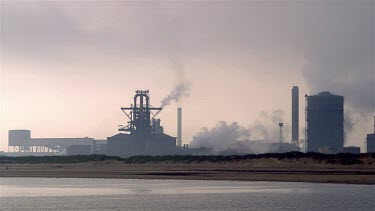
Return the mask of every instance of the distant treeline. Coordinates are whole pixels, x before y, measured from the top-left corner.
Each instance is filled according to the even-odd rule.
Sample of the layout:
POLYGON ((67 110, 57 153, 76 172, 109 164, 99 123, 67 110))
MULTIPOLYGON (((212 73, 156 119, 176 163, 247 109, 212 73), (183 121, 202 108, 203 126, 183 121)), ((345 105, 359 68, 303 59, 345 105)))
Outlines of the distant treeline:
MULTIPOLYGON (((289 160, 289 161, 307 158, 319 163, 324 162, 328 164, 348 165, 359 164, 364 164, 363 160, 375 160, 375 153, 357 154, 334 154, 336 155, 329 154, 311 153, 291 152, 286 153, 277 153, 238 155, 206 155, 202 156, 184 155, 151 156, 134 156, 126 158, 116 157, 118 156, 94 155, 57 156, 39 156, 17 157, 0 157, 0 164, 31 164, 54 163, 80 163, 87 162, 110 161, 119 161, 128 164, 157 163, 159 162, 178 163, 190 163, 213 162, 240 162, 259 159, 268 159, 289 160)), ((367 162, 367 164, 372 164, 372 162, 367 162)))

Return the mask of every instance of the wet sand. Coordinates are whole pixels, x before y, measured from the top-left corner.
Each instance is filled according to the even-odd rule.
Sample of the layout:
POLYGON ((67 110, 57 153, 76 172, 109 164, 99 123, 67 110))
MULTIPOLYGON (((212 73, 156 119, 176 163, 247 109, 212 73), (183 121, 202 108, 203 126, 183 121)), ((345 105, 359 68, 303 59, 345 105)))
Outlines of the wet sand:
POLYGON ((363 184, 375 184, 375 164, 341 165, 326 165, 328 164, 282 161, 268 159, 249 162, 229 162, 217 163, 207 162, 195 163, 163 162, 139 164, 128 164, 118 161, 111 161, 91 162, 71 164, 0 164, 0 177, 42 177, 65 178, 111 178, 134 179, 172 179, 195 180, 227 180, 250 181, 268 181, 291 182, 307 182, 330 183, 363 184))

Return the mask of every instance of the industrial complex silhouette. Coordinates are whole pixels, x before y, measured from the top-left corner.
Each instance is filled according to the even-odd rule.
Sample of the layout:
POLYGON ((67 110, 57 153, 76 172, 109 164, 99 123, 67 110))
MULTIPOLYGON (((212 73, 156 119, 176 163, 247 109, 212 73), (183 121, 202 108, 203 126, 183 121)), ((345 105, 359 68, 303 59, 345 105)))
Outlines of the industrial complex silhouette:
MULTIPOLYGON (((104 154, 125 157, 141 155, 205 154, 210 153, 210 149, 190 149, 188 144, 182 145, 182 108, 177 108, 177 137, 175 137, 165 134, 160 119, 156 118, 159 113, 162 109, 161 107, 153 107, 150 103, 150 94, 148 90, 136 90, 133 102, 129 107, 122 107, 121 109, 129 120, 126 125, 119 125, 118 129, 120 133, 109 137, 105 140, 97 140, 93 138, 32 138, 30 130, 9 130, 9 138, 8 155, 20 156, 25 155, 71 155, 104 154)), ((292 98, 292 113, 291 143, 284 142, 282 128, 284 124, 280 121, 280 141, 267 145, 272 146, 268 152, 284 152, 293 151, 316 152, 331 154, 340 153, 360 153, 360 147, 352 146, 344 147, 344 97, 325 91, 315 95, 305 95, 305 140, 299 138, 299 91, 298 86, 293 86, 291 94, 292 98)), ((374 134, 367 134, 367 152, 375 152, 375 124, 374 126, 374 134)), ((249 148, 256 145, 248 141, 241 144, 248 144, 249 148)), ((242 153, 247 151, 228 151, 225 153, 242 153)))

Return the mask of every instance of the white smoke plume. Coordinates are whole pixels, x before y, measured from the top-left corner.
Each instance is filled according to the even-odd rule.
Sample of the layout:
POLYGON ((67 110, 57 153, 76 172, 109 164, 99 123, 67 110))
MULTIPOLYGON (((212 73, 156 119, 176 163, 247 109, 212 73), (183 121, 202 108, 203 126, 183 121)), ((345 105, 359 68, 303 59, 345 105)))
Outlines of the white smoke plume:
POLYGON ((190 145, 194 148, 205 147, 211 149, 215 151, 221 151, 229 148, 233 144, 238 141, 248 140, 250 135, 249 129, 239 126, 237 122, 235 122, 228 124, 224 121, 220 121, 215 127, 209 130, 208 128, 202 128, 200 132, 199 132, 194 136, 192 141, 190 145))
MULTIPOLYGON (((246 153, 265 153, 275 151, 271 143, 277 143, 279 140, 279 130, 278 123, 283 122, 284 111, 280 110, 276 110, 269 114, 266 112, 261 112, 260 117, 249 127, 240 126, 236 121, 229 124, 224 121, 217 123, 215 127, 210 129, 206 128, 202 128, 193 138, 190 144, 191 148, 199 148, 203 147, 209 149, 213 152, 218 153, 228 151, 241 154, 246 153)), ((283 135, 285 140, 290 137, 290 125, 285 123, 284 124, 284 131, 283 135)))
POLYGON ((180 102, 182 98, 190 96, 190 91, 191 87, 189 82, 187 80, 176 85, 169 95, 164 98, 161 102, 161 107, 163 108, 166 106, 171 105, 169 104, 173 101, 177 103, 180 102))
POLYGON ((270 141, 275 142, 279 141, 279 128, 278 124, 282 122, 283 124, 284 122, 283 131, 283 137, 284 141, 289 140, 290 140, 291 136, 290 131, 291 133, 291 125, 288 123, 284 121, 285 112, 281 110, 276 110, 269 113, 264 111, 260 113, 260 114, 257 120, 249 127, 251 131, 251 139, 254 140, 270 141))

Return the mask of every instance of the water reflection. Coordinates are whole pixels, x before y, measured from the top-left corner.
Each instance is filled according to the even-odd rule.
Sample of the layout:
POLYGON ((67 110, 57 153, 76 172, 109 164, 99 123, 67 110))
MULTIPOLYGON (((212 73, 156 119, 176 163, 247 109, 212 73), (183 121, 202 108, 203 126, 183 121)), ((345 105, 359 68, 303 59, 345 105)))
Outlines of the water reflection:
POLYGON ((306 192, 310 191, 308 187, 295 188, 291 188, 287 186, 276 183, 271 187, 260 182, 246 182, 224 181, 195 181, 173 180, 132 180, 110 179, 96 179, 68 178, 64 179, 48 178, 2 178, 0 181, 1 192, 1 197, 17 197, 40 196, 72 196, 107 195, 130 194, 186 194, 209 193, 239 193, 262 192, 275 192, 279 193, 306 192))
POLYGON ((183 210, 293 210, 374 210, 375 204, 373 197, 375 190, 375 186, 365 185, 325 184, 301 183, 266 182, 207 181, 165 180, 141 180, 107 179, 23 178, 0 178, 0 210, 134 210, 166 211, 183 210))

